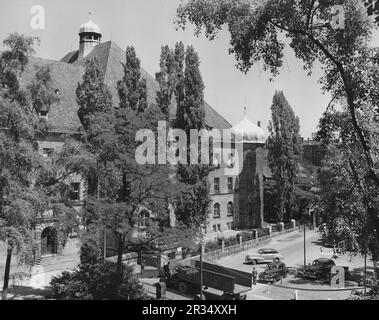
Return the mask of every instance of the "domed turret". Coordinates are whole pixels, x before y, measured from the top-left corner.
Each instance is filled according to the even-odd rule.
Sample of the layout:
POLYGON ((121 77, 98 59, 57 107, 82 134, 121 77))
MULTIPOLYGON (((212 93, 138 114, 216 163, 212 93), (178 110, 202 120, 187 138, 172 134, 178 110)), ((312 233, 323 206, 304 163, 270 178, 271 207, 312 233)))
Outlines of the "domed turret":
POLYGON ((242 135, 242 141, 237 140, 236 142, 245 143, 257 143, 264 144, 266 141, 267 136, 266 135, 263 129, 259 126, 250 121, 247 116, 246 107, 245 110, 245 115, 243 120, 233 127, 232 127, 231 131, 233 136, 241 137, 242 135))
POLYGON ((101 31, 99 26, 97 24, 93 23, 91 19, 89 21, 85 23, 80 26, 79 34, 84 33, 95 33, 101 35, 101 31))
POLYGON ((95 46, 99 44, 101 42, 101 38, 102 36, 101 31, 98 25, 94 23, 93 23, 91 19, 89 19, 89 21, 85 23, 80 26, 79 34, 80 38, 79 53, 79 59, 83 58, 89 54, 95 46))

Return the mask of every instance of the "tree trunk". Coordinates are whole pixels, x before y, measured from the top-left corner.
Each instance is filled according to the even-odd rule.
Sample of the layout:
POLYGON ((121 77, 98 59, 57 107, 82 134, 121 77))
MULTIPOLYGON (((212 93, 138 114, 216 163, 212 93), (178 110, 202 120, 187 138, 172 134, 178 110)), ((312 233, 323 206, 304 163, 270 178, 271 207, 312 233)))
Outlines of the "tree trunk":
POLYGON ((7 255, 5 268, 4 279, 3 289, 2 296, 2 300, 7 300, 7 296, 8 288, 9 283, 10 269, 12 254, 12 250, 9 246, 7 250, 7 255))
POLYGON ((118 244, 117 261, 117 272, 120 273, 122 272, 122 260, 124 245, 123 247, 123 242, 121 238, 121 236, 119 236, 118 239, 118 244))

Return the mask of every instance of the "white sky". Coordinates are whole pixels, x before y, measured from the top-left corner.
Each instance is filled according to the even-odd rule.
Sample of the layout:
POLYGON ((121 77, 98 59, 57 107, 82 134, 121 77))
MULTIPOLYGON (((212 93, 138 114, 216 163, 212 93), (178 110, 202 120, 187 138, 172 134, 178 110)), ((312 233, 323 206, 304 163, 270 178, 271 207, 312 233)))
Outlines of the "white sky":
MULTIPOLYGON (((322 72, 317 68, 311 77, 307 76, 300 63, 289 49, 285 51, 285 64, 274 83, 270 83, 268 74, 255 67, 246 75, 236 69, 234 57, 228 54, 228 34, 223 31, 215 41, 210 42, 203 37, 197 38, 193 36, 192 28, 182 31, 177 31, 173 23, 180 0, 21 0, 0 0, 0 42, 12 31, 39 37, 42 43, 36 50, 36 56, 59 61, 68 51, 77 49, 79 42, 78 34, 79 26, 88 20, 88 12, 93 11, 92 20, 100 26, 103 36, 102 41, 114 40, 121 48, 131 45, 135 46, 143 67, 152 75, 159 69, 160 46, 167 44, 172 47, 176 42, 181 40, 186 44, 192 44, 199 54, 201 61, 201 71, 206 88, 205 95, 206 101, 233 125, 239 122, 243 116, 243 107, 247 106, 249 119, 253 121, 261 121, 266 130, 270 116, 270 108, 274 90, 283 90, 295 113, 299 116, 302 135, 306 138, 316 131, 317 124, 330 99, 322 94, 317 82, 322 72), (45 7, 46 26, 44 30, 32 30, 30 23, 32 16, 30 10, 35 4, 45 7)), ((379 32, 376 32, 375 45, 379 45, 379 32)))

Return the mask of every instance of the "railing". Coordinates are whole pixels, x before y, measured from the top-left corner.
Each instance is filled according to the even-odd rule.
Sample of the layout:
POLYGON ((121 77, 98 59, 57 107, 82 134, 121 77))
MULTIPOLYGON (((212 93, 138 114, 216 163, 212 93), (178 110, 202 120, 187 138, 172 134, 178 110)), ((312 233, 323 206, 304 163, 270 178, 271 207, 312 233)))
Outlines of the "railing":
POLYGON ((287 223, 284 224, 284 229, 287 230, 294 228, 293 227, 293 223, 291 222, 287 223))

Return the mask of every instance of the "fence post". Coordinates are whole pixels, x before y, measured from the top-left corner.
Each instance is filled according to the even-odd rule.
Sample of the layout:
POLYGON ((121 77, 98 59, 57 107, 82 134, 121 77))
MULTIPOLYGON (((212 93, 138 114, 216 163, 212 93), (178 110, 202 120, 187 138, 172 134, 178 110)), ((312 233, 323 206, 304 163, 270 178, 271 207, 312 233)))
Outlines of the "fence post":
POLYGON ((284 223, 282 222, 279 223, 280 229, 280 231, 284 231, 285 230, 284 227, 284 223))
POLYGON ((242 243, 243 241, 243 237, 241 235, 239 238, 239 245, 241 250, 243 245, 242 243))
POLYGON ((223 239, 221 242, 221 252, 224 253, 225 251, 225 242, 223 239))
POLYGON ((272 231, 272 226, 270 225, 269 224, 268 229, 269 234, 268 234, 271 239, 272 231))
POLYGON ((296 227, 296 220, 295 219, 291 219, 292 227, 292 229, 295 229, 296 227))

